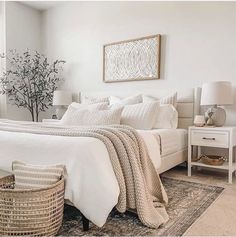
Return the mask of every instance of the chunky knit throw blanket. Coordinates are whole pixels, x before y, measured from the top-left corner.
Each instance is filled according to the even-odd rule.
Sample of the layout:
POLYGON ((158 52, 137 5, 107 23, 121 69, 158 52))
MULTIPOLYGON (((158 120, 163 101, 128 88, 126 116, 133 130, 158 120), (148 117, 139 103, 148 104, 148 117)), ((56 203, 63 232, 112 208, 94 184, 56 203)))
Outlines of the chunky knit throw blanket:
POLYGON ((96 138, 102 141, 105 145, 109 153, 110 158, 120 189, 120 193, 118 202, 116 207, 119 212, 124 212, 129 209, 136 209, 139 218, 144 225, 153 228, 157 228, 168 220, 168 215, 164 206, 168 203, 168 199, 158 174, 155 169, 150 159, 144 142, 135 129, 130 127, 121 125, 107 126, 81 127, 70 127, 54 125, 45 125, 41 123, 13 122, 11 121, 0 121, 0 130, 25 133, 42 134, 57 136, 67 136, 90 137, 96 138))

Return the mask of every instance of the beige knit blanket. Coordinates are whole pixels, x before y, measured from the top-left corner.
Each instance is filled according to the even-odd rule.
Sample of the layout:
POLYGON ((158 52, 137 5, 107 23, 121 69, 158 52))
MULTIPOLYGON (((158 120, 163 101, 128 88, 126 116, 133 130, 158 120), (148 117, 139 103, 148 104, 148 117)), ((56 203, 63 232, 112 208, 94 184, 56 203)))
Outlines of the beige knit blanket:
POLYGON ((9 121, 0 121, 0 130, 6 131, 26 133, 41 134, 60 136, 92 137, 101 140, 105 145, 109 153, 110 158, 120 189, 120 193, 118 202, 116 207, 119 212, 124 212, 129 209, 136 209, 139 218, 144 225, 153 228, 157 228, 168 220, 168 216, 165 207, 168 201, 167 196, 160 179, 150 159, 144 142, 135 129, 130 127, 121 125, 113 126, 78 127, 69 127, 54 125, 45 125, 41 123, 15 122, 9 121))

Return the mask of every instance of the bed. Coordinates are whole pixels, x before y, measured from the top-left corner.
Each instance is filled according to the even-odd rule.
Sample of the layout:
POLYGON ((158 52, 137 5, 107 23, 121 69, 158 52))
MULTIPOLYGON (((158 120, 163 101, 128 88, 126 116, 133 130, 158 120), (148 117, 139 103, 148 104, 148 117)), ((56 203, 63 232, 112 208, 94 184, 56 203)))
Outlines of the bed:
MULTIPOLYGON (((186 161, 187 161, 187 130, 189 126, 192 126, 195 115, 198 115, 200 112, 200 104, 201 88, 197 88, 191 89, 183 89, 177 90, 177 101, 178 121, 178 126, 177 131, 172 129, 164 129, 152 130, 149 132, 153 134, 160 133, 160 137, 156 136, 158 140, 162 137, 163 141, 166 147, 171 147, 176 137, 180 143, 174 145, 178 148, 173 149, 175 150, 164 151, 161 155, 161 165, 158 169, 159 174, 160 174, 186 161), (168 141, 168 137, 172 137, 173 139, 168 141)), ((166 90, 160 89, 150 90, 151 89, 139 91, 140 90, 129 91, 131 90, 123 91, 105 91, 99 92, 95 91, 85 92, 78 92, 78 99, 81 103, 85 97, 93 96, 100 97, 104 97, 113 95, 122 98, 137 94, 142 94, 153 97, 157 98, 161 98, 165 96, 174 92, 176 90, 166 90)), ((161 142, 159 141, 160 146, 161 142)))
MULTIPOLYGON (((0 122, 0 168, 10 171, 12 161, 16 160, 20 160, 28 163, 44 165, 59 163, 65 164, 67 171, 67 177, 65 194, 65 198, 68 200, 82 212, 84 216, 98 226, 103 226, 112 208, 117 205, 120 193, 120 188, 117 177, 111 164, 108 151, 103 143, 94 137, 80 137, 54 134, 54 136, 49 132, 56 125, 51 124, 47 125, 34 125, 45 131, 43 133, 37 132, 33 133, 27 130, 29 128, 34 129, 29 122, 24 122, 17 124, 7 121, 0 122), (7 124, 8 128, 3 124, 7 124)), ((178 92, 178 105, 177 109, 179 114, 179 129, 169 130, 136 131, 143 137, 148 148, 149 155, 156 169, 161 173, 185 161, 186 159, 186 128, 192 124, 194 115, 198 113, 199 107, 199 89, 178 92), (173 141, 177 139, 180 142, 173 145, 173 141), (172 139, 168 139, 171 133, 172 139)), ((81 99, 86 95, 102 95, 107 94, 119 96, 127 96, 138 92, 117 93, 107 92, 98 93, 90 92, 84 92, 79 94, 81 99)), ((153 92, 149 91, 144 93, 154 96, 156 95, 161 96, 170 92, 158 91, 153 92)), ((69 130, 72 132, 73 128, 69 130)))

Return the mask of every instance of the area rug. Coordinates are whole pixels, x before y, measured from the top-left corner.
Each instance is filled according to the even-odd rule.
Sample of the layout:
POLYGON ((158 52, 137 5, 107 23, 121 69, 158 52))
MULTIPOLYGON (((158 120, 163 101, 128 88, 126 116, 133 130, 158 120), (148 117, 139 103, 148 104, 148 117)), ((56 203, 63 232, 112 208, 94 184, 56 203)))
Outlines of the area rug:
POLYGON ((169 203, 167 210, 170 218, 168 222, 157 230, 146 227, 142 224, 136 216, 129 213, 121 214, 116 211, 112 211, 105 225, 101 229, 90 223, 90 230, 86 232, 82 231, 81 213, 78 210, 70 206, 65 205, 63 224, 58 234, 61 236, 135 236, 145 236, 149 235, 156 236, 181 236, 212 203, 222 192, 223 188, 219 187, 190 182, 163 177, 162 180, 167 192, 169 199, 169 203))

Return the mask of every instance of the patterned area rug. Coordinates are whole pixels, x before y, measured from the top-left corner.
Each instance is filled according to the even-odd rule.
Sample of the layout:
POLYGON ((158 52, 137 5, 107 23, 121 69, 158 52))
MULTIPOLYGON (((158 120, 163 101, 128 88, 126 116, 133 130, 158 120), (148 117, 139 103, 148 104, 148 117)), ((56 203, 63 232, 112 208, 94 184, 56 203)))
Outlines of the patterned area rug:
POLYGON ((158 229, 151 229, 143 225, 136 216, 129 213, 121 214, 113 210, 103 228, 99 228, 90 223, 90 230, 87 232, 83 232, 80 212, 74 208, 66 205, 65 210, 63 224, 58 234, 62 236, 111 236, 120 235, 127 236, 145 236, 149 235, 162 236, 181 236, 211 204, 220 194, 224 190, 221 187, 211 186, 167 178, 161 178, 166 189, 169 199, 169 204, 167 209, 170 219, 166 224, 158 229))

